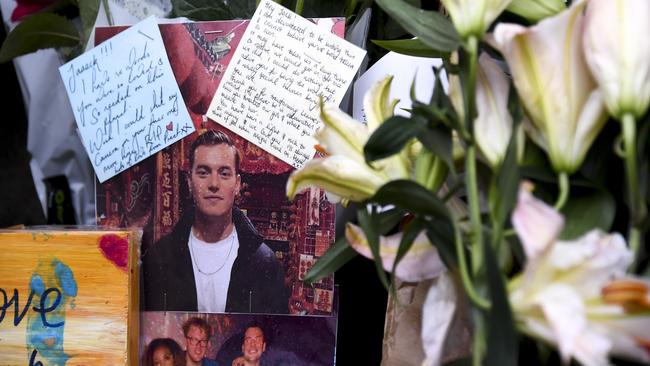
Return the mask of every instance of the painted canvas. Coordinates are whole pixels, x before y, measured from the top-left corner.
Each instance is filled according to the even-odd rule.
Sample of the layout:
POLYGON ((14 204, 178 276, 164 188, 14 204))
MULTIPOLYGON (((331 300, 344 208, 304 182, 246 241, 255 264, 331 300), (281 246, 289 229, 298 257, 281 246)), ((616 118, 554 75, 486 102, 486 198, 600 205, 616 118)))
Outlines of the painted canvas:
POLYGON ((44 230, 18 230, 14 231, 0 231, 0 245, 3 249, 0 259, 0 365, 80 366, 85 365, 137 365, 139 318, 138 289, 138 252, 140 233, 128 231, 44 230))
MULTIPOLYGON (((144 311, 214 311, 210 304, 202 306, 202 290, 197 288, 196 277, 217 276, 226 262, 200 264, 194 274, 192 265, 204 257, 190 251, 193 247, 189 244, 190 232, 195 233, 196 220, 202 199, 210 204, 222 199, 221 193, 198 197, 196 193, 201 188, 193 178, 191 158, 196 157, 194 142, 208 135, 224 134, 237 152, 237 188, 226 197, 232 207, 239 247, 233 250, 232 241, 227 243, 226 259, 236 258, 232 267, 227 295, 216 312, 331 315, 334 282, 332 275, 311 286, 303 284, 304 273, 334 242, 335 207, 327 201, 324 190, 307 189, 290 202, 286 197, 285 189, 292 167, 205 116, 210 101, 248 24, 246 20, 159 25, 170 62, 187 108, 196 128, 196 132, 119 175, 97 186, 97 223, 125 227, 141 227, 144 231, 143 241, 144 311), (248 238, 257 242, 250 251, 248 238)), ((343 18, 313 20, 339 36, 343 34, 343 18)), ((96 29, 96 44, 118 33, 124 27, 110 27, 96 29)))

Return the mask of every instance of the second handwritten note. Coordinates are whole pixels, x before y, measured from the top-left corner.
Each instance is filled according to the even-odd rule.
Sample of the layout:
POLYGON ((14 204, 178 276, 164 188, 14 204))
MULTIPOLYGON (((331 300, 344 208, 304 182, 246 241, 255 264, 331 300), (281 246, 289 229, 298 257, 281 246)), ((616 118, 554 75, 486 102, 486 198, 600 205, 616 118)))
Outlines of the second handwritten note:
POLYGON ((270 0, 261 1, 230 63, 208 110, 208 117, 230 129, 298 169, 314 155, 314 140, 312 136, 320 126, 319 113, 319 97, 327 103, 339 105, 366 52, 270 0))

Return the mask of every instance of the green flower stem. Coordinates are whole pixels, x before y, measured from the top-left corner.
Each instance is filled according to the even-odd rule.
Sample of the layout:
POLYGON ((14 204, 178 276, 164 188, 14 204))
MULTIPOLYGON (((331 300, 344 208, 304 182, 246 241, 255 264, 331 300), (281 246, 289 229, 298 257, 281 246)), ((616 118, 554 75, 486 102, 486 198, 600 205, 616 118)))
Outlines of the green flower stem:
POLYGON ((639 190, 638 179, 636 136, 636 120, 632 114, 627 113, 622 116, 623 137, 625 161, 628 189, 628 196, 630 209, 631 225, 629 236, 629 244, 634 253, 637 253, 640 245, 641 230, 640 226, 645 218, 646 212, 645 206, 639 190))
POLYGON ((481 216, 479 202, 479 197, 477 180, 476 161, 476 146, 472 144, 468 146, 466 153, 466 188, 468 196, 469 214, 470 221, 472 228, 472 271, 473 275, 477 275, 483 263, 483 250, 482 252, 483 238, 481 216))
POLYGON ((463 246, 461 233, 455 221, 453 223, 455 238, 455 247, 458 258, 460 275, 463 286, 470 300, 478 307, 486 310, 490 308, 490 302, 479 296, 474 288, 468 271, 465 253, 463 246))
POLYGON ((496 254, 500 253, 503 240, 504 236, 503 226, 498 224, 496 220, 492 220, 492 236, 491 236, 493 248, 494 248, 496 254))
POLYGON ((107 19, 109 25, 112 26, 114 25, 114 21, 109 7, 108 0, 102 0, 102 4, 104 8, 107 19))
POLYGON ((472 366, 481 366, 484 354, 486 349, 485 336, 485 321, 483 317, 475 315, 474 318, 474 325, 472 349, 472 366))
POLYGON ((558 174, 558 178, 559 194, 557 200, 554 207, 558 212, 563 208, 567 201, 569 196, 570 187, 568 175, 566 172, 561 172, 558 174))
POLYGON ((465 46, 470 58, 469 61, 469 70, 467 90, 465 92, 465 125, 469 130, 472 135, 473 133, 473 123, 476 113, 475 97, 476 93, 476 85, 478 61, 478 41, 476 37, 472 36, 467 39, 465 46))
MULTIPOLYGON (((477 179, 476 160, 476 146, 472 138, 468 143, 465 162, 466 163, 465 182, 468 199, 470 223, 472 227, 472 244, 471 248, 472 258, 472 271, 473 275, 477 275, 483 263, 482 252, 483 238, 477 179)), ((465 47, 469 55, 469 76, 467 84, 467 90, 464 91, 466 112, 465 115, 465 124, 473 135, 473 130, 472 126, 476 110, 475 101, 476 82, 478 58, 478 38, 471 36, 466 40, 465 47)))
POLYGON ((298 0, 296 1, 295 12, 296 14, 301 15, 302 13, 304 2, 304 0, 298 0))

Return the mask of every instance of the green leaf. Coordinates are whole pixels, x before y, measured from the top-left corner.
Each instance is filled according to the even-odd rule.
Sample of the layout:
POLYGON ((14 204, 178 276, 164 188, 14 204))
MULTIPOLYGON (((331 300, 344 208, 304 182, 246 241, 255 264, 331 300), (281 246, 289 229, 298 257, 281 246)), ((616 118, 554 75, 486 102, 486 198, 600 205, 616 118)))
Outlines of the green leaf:
POLYGON ((413 108, 414 114, 421 114, 427 116, 428 119, 435 124, 441 122, 449 127, 462 132, 462 127, 458 120, 458 116, 449 98, 442 85, 442 68, 434 68, 435 83, 432 95, 428 105, 413 100, 413 108))
POLYGON ((385 235, 395 228, 396 225, 402 221, 406 215, 406 211, 402 209, 394 208, 390 208, 392 209, 385 210, 377 214, 378 218, 379 226, 379 235, 385 235))
MULTIPOLYGON (((306 18, 323 17, 345 17, 347 1, 343 0, 330 0, 326 1, 318 0, 304 0, 303 9, 301 16, 306 18)), ((285 0, 280 3, 291 11, 295 10, 296 0, 285 0)))
POLYGON ((386 289, 389 289, 388 279, 384 270, 380 254, 380 244, 378 231, 380 230, 378 217, 375 213, 375 207, 371 207, 371 212, 368 212, 368 207, 364 206, 359 208, 357 215, 360 227, 362 228, 366 236, 375 264, 379 279, 386 289))
POLYGON ((68 15, 67 18, 74 17, 74 10, 78 10, 79 7, 78 0, 59 0, 37 11, 37 13, 55 13, 64 16, 68 15), (72 12, 72 14, 69 13, 72 12))
POLYGON ((488 330, 487 335, 487 348, 486 365, 512 366, 516 366, 518 357, 518 342, 508 296, 503 279, 492 248, 488 242, 484 242, 483 247, 486 264, 487 279, 491 300, 491 305, 488 313, 486 317, 487 326, 488 330))
POLYGON ((316 282, 334 272, 357 255, 357 252, 348 245, 346 238, 343 236, 337 240, 327 251, 309 270, 305 275, 304 280, 305 284, 311 284, 316 282))
POLYGON ((372 134, 369 138, 364 147, 364 154, 366 161, 370 162, 391 156, 401 151, 405 144, 416 136, 422 127, 422 123, 417 123, 417 120, 413 120, 402 116, 392 116, 379 126, 372 134))
POLYGON ((594 228, 599 228, 606 232, 609 231, 612 225, 616 211, 616 204, 614 199, 609 192, 603 189, 592 189, 587 194, 573 191, 571 196, 562 210, 562 214, 565 216, 565 225, 559 239, 568 240, 574 239, 594 228))
POLYGON ((450 220, 451 218, 450 214, 443 202, 431 191, 411 180, 394 180, 382 186, 370 200, 383 205, 389 205, 391 204, 417 215, 422 215, 431 216, 439 219, 450 220))
POLYGON ((402 0, 375 0, 377 4, 406 30, 418 38, 425 44, 435 50, 443 52, 451 52, 456 50, 460 45, 460 39, 455 29, 450 21, 439 13, 432 11, 427 11, 419 9, 402 0))
POLYGON ((449 57, 449 53, 433 50, 419 39, 415 38, 416 39, 398 40, 370 40, 375 44, 390 51, 406 55, 420 57, 425 57, 438 58, 449 57))
POLYGON ((79 10, 83 31, 83 35, 84 43, 86 43, 92 31, 97 18, 97 16, 101 2, 101 0, 80 0, 79 3, 79 10))
POLYGON ((403 235, 398 248, 391 272, 391 277, 393 284, 395 279, 395 271, 399 262, 401 261, 411 247, 415 239, 422 230, 424 226, 423 220, 416 218, 407 225, 403 232, 403 235))
MULTIPOLYGON (((207 0, 171 0, 173 8, 171 16, 174 17, 186 17, 193 20, 222 20, 235 19, 238 17, 233 13, 234 3, 232 8, 221 1, 207 0)), ((253 7, 253 13, 247 14, 247 18, 252 17, 255 8, 253 7)), ((236 1, 235 3, 239 4, 243 1, 236 1)))
POLYGON ((78 45, 80 41, 79 33, 71 21, 59 15, 47 13, 41 13, 39 14, 34 14, 26 18, 13 29, 7 36, 0 50, 0 62, 6 62, 16 57, 34 52, 40 49, 56 47, 73 47, 78 45))
POLYGON ((450 221, 438 220, 427 220, 426 223, 427 227, 427 231, 426 233, 429 240, 437 248, 442 260, 447 268, 454 271, 458 266, 458 260, 454 245, 453 230, 450 221))
POLYGON ((431 126, 431 123, 429 126, 423 129, 418 133, 417 137, 424 147, 444 162, 451 173, 455 176, 455 168, 452 155, 452 136, 451 131, 447 126, 443 125, 431 126))
POLYGON ((469 358, 462 358, 460 359, 451 361, 443 364, 443 366, 472 366, 472 360, 469 358))

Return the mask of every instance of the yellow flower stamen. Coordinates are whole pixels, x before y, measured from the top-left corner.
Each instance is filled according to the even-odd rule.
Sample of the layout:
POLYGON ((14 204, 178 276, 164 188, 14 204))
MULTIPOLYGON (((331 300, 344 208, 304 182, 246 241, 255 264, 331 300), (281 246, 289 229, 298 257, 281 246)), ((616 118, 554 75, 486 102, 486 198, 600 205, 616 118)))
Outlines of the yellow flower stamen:
POLYGON ((650 310, 650 298, 648 285, 642 282, 625 279, 620 280, 616 280, 603 287, 602 291, 603 301, 609 304, 617 304, 623 306, 627 313, 632 313, 650 310))
POLYGON ((315 144, 317 145, 314 145, 315 150, 320 153, 325 157, 332 155, 330 154, 329 154, 325 148, 321 145, 319 144, 315 144))

